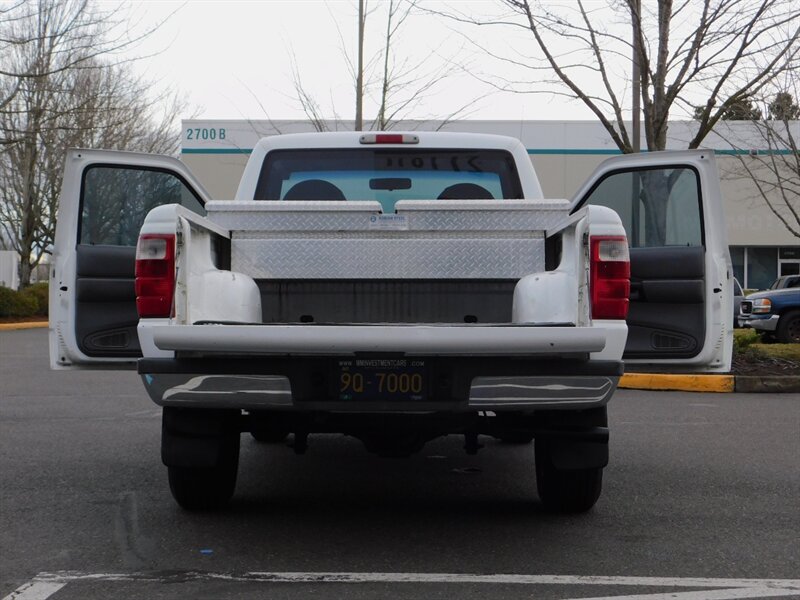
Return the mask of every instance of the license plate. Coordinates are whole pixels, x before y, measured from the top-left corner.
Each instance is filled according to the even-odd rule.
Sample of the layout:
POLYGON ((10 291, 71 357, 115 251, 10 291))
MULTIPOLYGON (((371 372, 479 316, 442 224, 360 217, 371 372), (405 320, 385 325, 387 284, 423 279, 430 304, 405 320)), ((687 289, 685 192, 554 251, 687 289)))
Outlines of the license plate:
POLYGON ((423 400, 427 397, 428 383, 428 374, 424 359, 391 358, 356 358, 338 360, 334 380, 336 387, 334 396, 340 400, 418 401, 423 400))

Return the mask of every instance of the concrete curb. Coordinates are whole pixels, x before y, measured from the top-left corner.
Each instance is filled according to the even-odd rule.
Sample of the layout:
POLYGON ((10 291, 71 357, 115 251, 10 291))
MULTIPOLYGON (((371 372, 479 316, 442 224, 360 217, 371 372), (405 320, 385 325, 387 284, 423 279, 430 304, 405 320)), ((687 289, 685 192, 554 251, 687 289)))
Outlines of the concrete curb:
POLYGON ((675 374, 626 373, 620 378, 619 388, 653 390, 693 391, 700 392, 716 392, 720 393, 733 392, 735 388, 735 375, 709 375, 675 374))
POLYGON ((49 324, 46 320, 41 322, 30 322, 8 323, 0 323, 0 331, 7 330, 18 330, 36 328, 45 328, 49 326, 49 324))
POLYGON ((618 388, 631 389, 662 391, 680 391, 726 393, 734 392, 751 393, 800 393, 800 376, 754 376, 730 375, 664 374, 626 373, 621 377, 618 388))

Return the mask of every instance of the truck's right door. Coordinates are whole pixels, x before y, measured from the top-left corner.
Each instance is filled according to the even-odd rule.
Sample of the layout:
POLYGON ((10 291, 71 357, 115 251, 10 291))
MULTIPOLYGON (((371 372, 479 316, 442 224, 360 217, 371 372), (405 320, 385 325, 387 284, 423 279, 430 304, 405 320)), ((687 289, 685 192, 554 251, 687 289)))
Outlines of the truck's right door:
POLYGON ((607 206, 617 212, 625 227, 630 248, 631 278, 630 307, 628 317, 628 337, 623 358, 628 368, 646 363, 648 370, 727 372, 730 368, 732 341, 732 291, 733 279, 718 176, 713 151, 692 151, 631 154, 612 158, 601 164, 574 198, 574 211, 586 204, 607 206))

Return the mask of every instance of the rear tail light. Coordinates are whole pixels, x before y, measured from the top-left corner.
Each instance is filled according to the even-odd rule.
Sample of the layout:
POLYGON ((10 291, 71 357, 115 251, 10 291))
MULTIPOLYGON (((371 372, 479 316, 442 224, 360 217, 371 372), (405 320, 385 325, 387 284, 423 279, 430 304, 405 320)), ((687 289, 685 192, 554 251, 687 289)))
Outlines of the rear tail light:
POLYGON ((136 304, 138 313, 141 318, 152 317, 171 317, 173 296, 175 287, 175 235, 145 234, 139 237, 136 252, 135 281, 136 304))
POLYGON ((593 319, 625 319, 628 314, 630 286, 630 262, 627 241, 624 236, 592 236, 590 240, 591 257, 590 272, 591 314, 593 319))

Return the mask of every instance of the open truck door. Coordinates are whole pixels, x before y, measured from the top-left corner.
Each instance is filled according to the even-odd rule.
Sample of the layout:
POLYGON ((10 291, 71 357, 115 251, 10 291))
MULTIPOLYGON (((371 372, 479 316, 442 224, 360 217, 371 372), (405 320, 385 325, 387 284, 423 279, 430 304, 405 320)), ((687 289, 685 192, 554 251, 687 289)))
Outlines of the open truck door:
POLYGON ((587 204, 610 207, 619 214, 626 231, 630 248, 631 283, 627 341, 623 358, 628 369, 637 370, 684 372, 726 372, 730 370, 732 346, 732 297, 733 279, 718 175, 713 150, 693 150, 689 151, 630 154, 612 158, 602 163, 575 196, 573 211, 587 204))
POLYGON ((158 205, 178 203, 202 215, 209 196, 183 163, 172 157, 115 151, 70 150, 66 158, 50 277, 50 362, 53 369, 104 367, 133 368, 141 354, 137 332, 138 317, 134 287, 135 254, 139 231, 148 212, 158 205))

